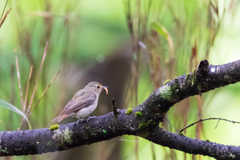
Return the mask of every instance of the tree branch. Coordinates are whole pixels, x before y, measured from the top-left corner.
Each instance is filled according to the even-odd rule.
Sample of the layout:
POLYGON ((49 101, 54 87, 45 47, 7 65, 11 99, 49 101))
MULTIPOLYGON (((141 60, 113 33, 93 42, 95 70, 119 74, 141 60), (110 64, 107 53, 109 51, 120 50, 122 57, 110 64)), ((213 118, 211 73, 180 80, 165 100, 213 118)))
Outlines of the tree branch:
POLYGON ((205 60, 200 63, 198 68, 192 73, 183 75, 167 83, 152 93, 145 102, 133 109, 131 113, 126 113, 126 110, 118 110, 119 114, 116 116, 111 112, 105 115, 93 118, 86 122, 78 122, 61 125, 59 129, 55 130, 50 130, 46 128, 42 129, 19 131, 10 131, 0 132, 0 156, 21 155, 37 154, 65 150, 84 145, 90 144, 109 139, 126 134, 140 136, 153 142, 158 144, 186 152, 192 154, 201 154, 220 159, 240 159, 240 147, 223 145, 207 141, 203 141, 189 138, 184 136, 166 131, 159 127, 158 124, 162 121, 165 114, 174 104, 188 97, 206 92, 216 88, 235 83, 240 80, 240 61, 236 61, 228 64, 214 66, 212 65, 208 66, 208 62, 205 60))
POLYGON ((153 130, 150 130, 139 135, 140 136, 153 142, 160 145, 168 147, 172 149, 176 149, 190 154, 200 154, 205 156, 205 155, 216 158, 216 159, 221 160, 226 160, 239 159, 240 155, 240 147, 238 147, 230 145, 226 145, 218 144, 213 142, 200 140, 196 139, 192 139, 177 133, 172 133, 165 130, 159 127, 155 127, 157 128, 153 128, 153 130))

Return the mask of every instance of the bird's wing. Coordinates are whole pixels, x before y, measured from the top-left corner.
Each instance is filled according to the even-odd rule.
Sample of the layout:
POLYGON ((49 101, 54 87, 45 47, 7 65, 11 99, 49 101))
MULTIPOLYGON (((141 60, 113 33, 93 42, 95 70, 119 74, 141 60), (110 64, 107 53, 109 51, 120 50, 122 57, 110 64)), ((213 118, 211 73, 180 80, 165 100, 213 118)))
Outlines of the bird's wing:
POLYGON ((86 96, 85 92, 86 93, 87 92, 83 89, 80 90, 74 94, 73 98, 71 99, 76 99, 80 97, 84 97, 84 93, 85 95, 86 96))
POLYGON ((68 115, 72 113, 76 113, 83 108, 87 107, 93 104, 97 99, 96 93, 87 91, 81 90, 77 92, 74 96, 67 104, 61 114, 62 115, 66 114, 68 115))

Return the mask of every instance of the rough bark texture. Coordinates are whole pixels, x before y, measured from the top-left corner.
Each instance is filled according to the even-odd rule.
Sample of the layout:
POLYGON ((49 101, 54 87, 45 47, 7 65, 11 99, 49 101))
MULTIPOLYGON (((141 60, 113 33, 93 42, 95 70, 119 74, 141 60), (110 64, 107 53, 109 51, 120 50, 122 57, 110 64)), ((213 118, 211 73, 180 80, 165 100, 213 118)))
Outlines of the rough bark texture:
POLYGON ((240 61, 236 61, 228 64, 214 66, 212 65, 209 66, 206 60, 200 63, 198 68, 191 73, 180 76, 157 89, 148 98, 145 102, 133 109, 133 111, 129 110, 118 110, 119 114, 114 114, 112 112, 105 115, 93 118, 86 122, 78 122, 62 125, 56 130, 49 130, 48 128, 20 131, 10 131, 0 132, 0 156, 21 155, 37 154, 65 150, 75 147, 90 144, 109 139, 126 134, 131 135, 136 135, 144 138, 157 144, 192 154, 200 154, 205 155, 219 159, 240 159, 240 147, 223 145, 207 141, 192 139, 182 135, 165 131, 164 129, 160 128, 158 124, 162 121, 165 114, 174 104, 188 97, 206 92, 226 85, 235 83, 240 81, 240 61))

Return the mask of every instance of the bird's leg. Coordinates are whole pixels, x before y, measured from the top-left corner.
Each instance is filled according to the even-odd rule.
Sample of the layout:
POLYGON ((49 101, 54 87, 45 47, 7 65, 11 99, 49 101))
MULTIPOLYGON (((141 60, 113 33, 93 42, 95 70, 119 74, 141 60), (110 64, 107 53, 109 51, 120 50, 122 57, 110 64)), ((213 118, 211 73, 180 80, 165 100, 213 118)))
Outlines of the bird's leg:
POLYGON ((78 119, 78 121, 76 122, 80 123, 84 121, 86 119, 78 119))
POLYGON ((90 119, 97 117, 96 116, 92 116, 91 118, 89 115, 87 121, 86 119, 87 123, 90 119))
POLYGON ((78 119, 78 122, 82 122, 86 121, 87 122, 91 119, 97 117, 95 116, 91 116, 93 117, 88 116, 87 117, 80 119, 78 119))
POLYGON ((88 117, 87 117, 80 119, 79 117, 78 122, 82 122, 87 121, 88 117))

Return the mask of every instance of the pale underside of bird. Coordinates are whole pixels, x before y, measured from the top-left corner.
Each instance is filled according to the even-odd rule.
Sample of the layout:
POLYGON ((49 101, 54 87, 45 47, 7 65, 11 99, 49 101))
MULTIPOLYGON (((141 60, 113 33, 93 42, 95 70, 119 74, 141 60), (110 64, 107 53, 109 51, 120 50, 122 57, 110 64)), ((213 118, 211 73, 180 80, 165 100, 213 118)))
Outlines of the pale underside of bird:
POLYGON ((106 86, 102 86, 100 83, 96 82, 90 82, 85 88, 80 90, 77 92, 75 94, 71 100, 70 100, 62 111, 59 116, 53 119, 52 122, 59 122, 63 120, 65 118, 70 116, 75 117, 79 119, 83 119, 85 118, 95 110, 98 104, 98 99, 101 92, 104 89, 108 95, 108 91, 106 86))

